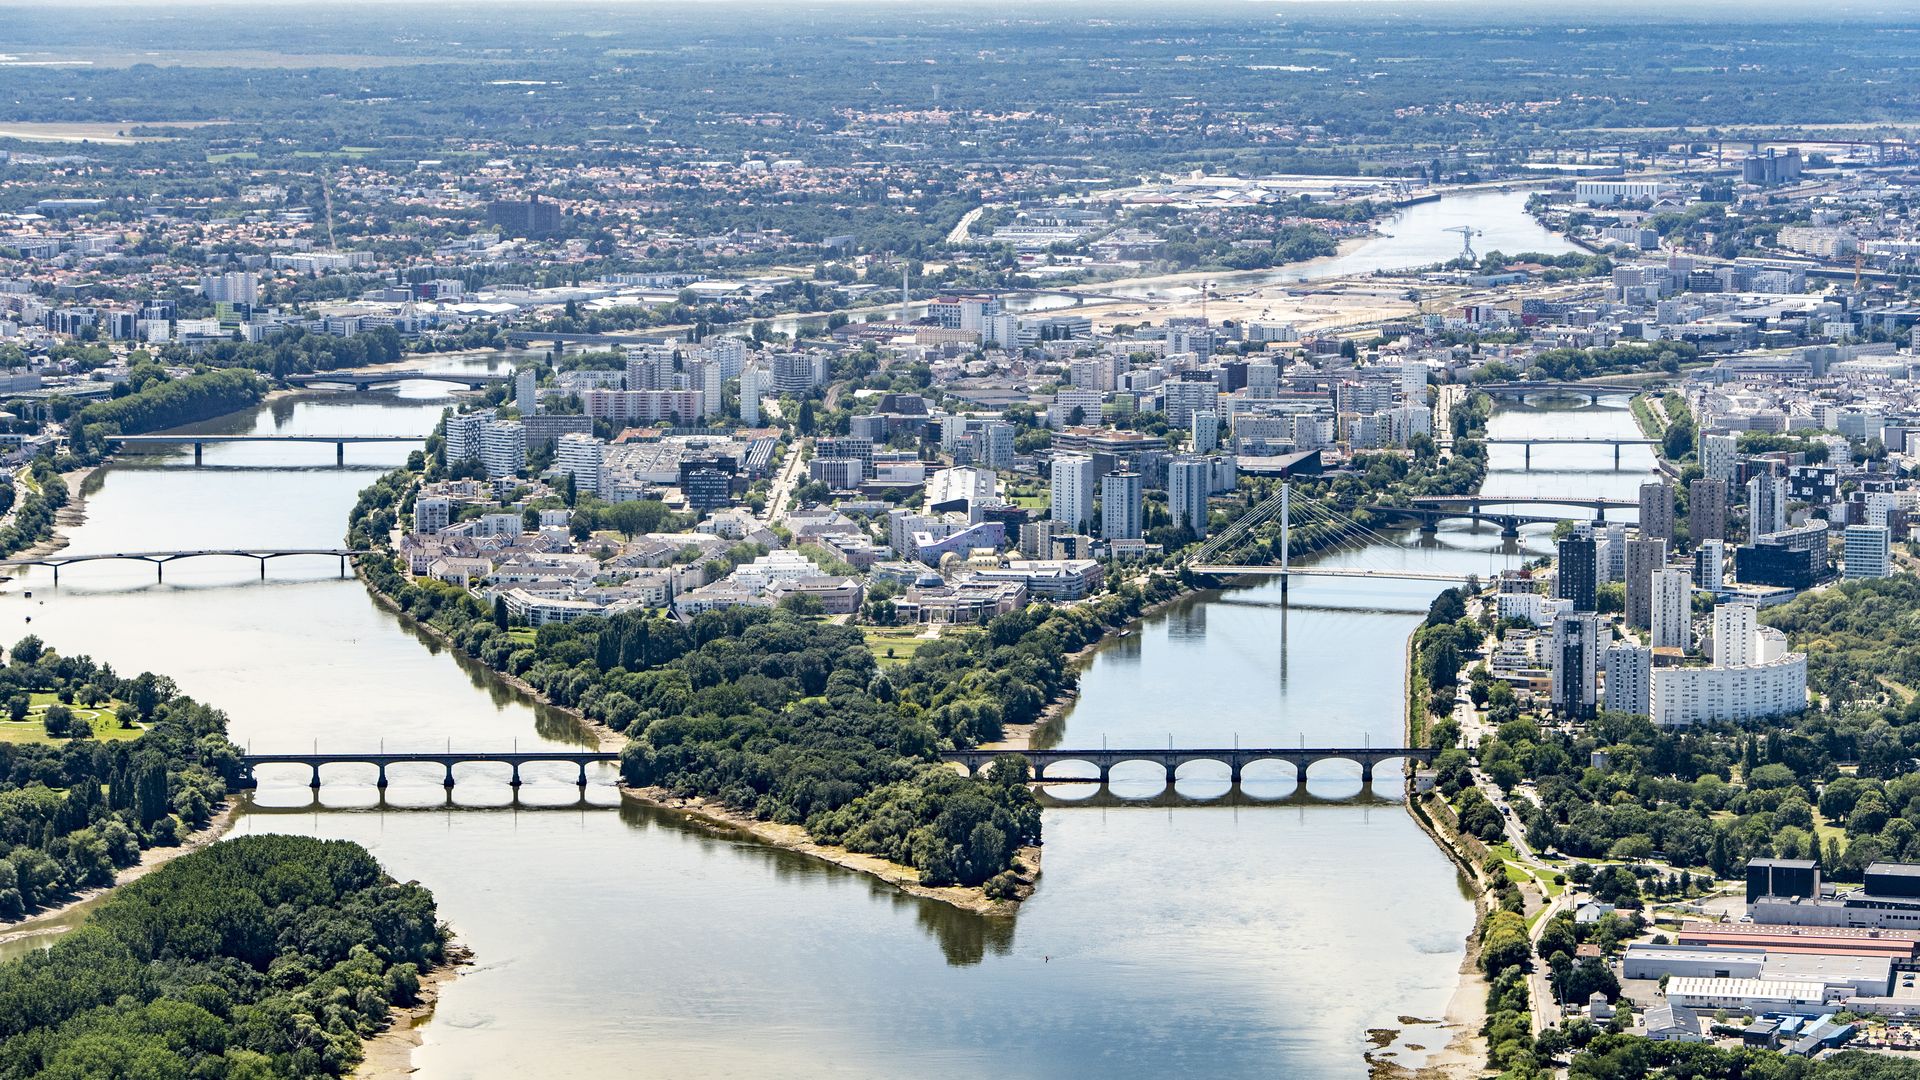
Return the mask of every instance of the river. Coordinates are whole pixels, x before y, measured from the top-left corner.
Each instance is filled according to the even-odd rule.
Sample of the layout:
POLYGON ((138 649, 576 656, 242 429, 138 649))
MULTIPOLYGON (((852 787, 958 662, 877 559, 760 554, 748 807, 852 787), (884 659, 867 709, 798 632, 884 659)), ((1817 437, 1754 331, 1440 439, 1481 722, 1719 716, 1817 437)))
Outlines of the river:
MULTIPOLYGON (((362 842, 398 877, 426 883, 478 964, 447 986, 414 1060, 425 1078, 527 1076, 779 1077, 1365 1076, 1366 1031, 1440 1016, 1453 990, 1473 912, 1449 864, 1407 817, 1388 769, 1364 797, 1354 767, 1327 763, 1299 791, 1283 769, 1257 770, 1227 799, 1224 771, 1190 765, 1168 801, 1158 780, 1121 766, 1109 794, 1055 784, 1041 888, 1014 920, 986 920, 905 896, 862 876, 619 802, 603 773, 581 798, 566 767, 535 771, 516 799, 501 769, 465 766, 450 806, 433 770, 396 775, 383 805, 366 770, 337 766, 316 802, 301 771, 269 773, 235 832, 289 831, 362 842)), ((37 570, 0 591, 0 618, 129 672, 153 668, 232 715, 232 738, 257 749, 535 745, 584 742, 576 727, 421 639, 321 559, 272 563, 263 584, 252 561, 175 563, 160 584, 147 564, 102 563, 67 569, 57 589, 37 570)), ((1184 599, 1087 661, 1080 700, 1050 737, 1062 745, 1401 740, 1404 643, 1435 590, 1431 583, 1301 578, 1283 609, 1274 583, 1184 599)), ((203 468, 184 449, 127 457, 94 475, 73 552, 338 543, 355 492, 406 455, 407 446, 349 446, 347 469, 332 467, 332 446, 209 445, 203 468)), ((425 433, 446 400, 421 383, 397 395, 303 394, 206 426, 208 431, 425 433)), ((1604 446, 1535 451, 1535 473, 1522 470, 1519 447, 1496 448, 1489 493, 1632 491, 1651 461, 1635 447, 1617 473, 1604 446)), ((1491 571, 1546 549, 1544 527, 1513 543, 1461 523, 1423 540, 1411 529, 1338 562, 1491 571)), ((1623 401, 1565 412, 1505 407, 1492 420, 1495 434, 1631 432, 1623 401)))

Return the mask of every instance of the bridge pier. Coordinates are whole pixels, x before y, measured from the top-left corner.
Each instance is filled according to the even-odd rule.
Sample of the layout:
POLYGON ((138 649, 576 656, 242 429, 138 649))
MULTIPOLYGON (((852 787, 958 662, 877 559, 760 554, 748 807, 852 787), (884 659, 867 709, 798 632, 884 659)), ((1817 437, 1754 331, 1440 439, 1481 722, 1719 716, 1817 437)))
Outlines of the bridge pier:
POLYGON ((452 762, 448 761, 444 763, 444 774, 443 787, 450 791, 455 787, 455 782, 452 762))
POLYGON ((1531 464, 1531 451, 1533 443, 1523 443, 1523 469, 1530 470, 1531 464))
POLYGON ((512 763, 512 774, 510 782, 510 786, 517 788, 523 785, 520 773, 520 763, 516 761, 512 763))
POLYGON ((1361 780, 1363 789, 1367 789, 1371 787, 1373 780, 1374 765, 1370 762, 1363 762, 1361 766, 1361 780))
POLYGON ((197 467, 203 463, 203 452, 204 444, 200 442, 193 442, 194 463, 197 467))
POLYGON ((164 581, 164 560, 155 560, 156 572, 156 579, 159 583, 164 581))
POLYGON ((577 786, 584 790, 588 785, 588 780, 586 763, 583 761, 579 763, 579 769, 577 782, 577 786))
POLYGON ((1501 536, 1508 539, 1516 538, 1520 535, 1517 518, 1511 517, 1504 517, 1499 520, 1502 529, 1501 536))
POLYGON ((311 776, 310 787, 317 792, 321 787, 321 780, 320 767, 318 763, 311 764, 311 776))
POLYGON ((347 569, 346 556, 342 554, 339 558, 339 576, 343 578, 347 576, 347 569))
POLYGON ((1619 469, 1621 465, 1621 455, 1622 445, 1617 442, 1613 445, 1614 459, 1613 463, 1615 471, 1619 469))
POLYGON ((345 442, 338 442, 336 445, 336 466, 344 466, 345 446, 345 442))
POLYGON ((388 788, 389 784, 387 773, 387 767, 385 763, 377 763, 378 774, 377 776, 376 787, 380 789, 388 788))
POLYGON ((259 576, 261 580, 265 580, 267 558, 264 556, 258 557, 259 565, 259 576))

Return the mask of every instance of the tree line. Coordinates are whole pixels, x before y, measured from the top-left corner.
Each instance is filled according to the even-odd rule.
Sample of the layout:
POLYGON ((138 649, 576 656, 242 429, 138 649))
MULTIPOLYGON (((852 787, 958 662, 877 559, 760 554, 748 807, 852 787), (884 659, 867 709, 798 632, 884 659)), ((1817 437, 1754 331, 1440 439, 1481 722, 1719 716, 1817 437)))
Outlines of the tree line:
POLYGON ((114 1077, 142 1080, 262 1080, 343 1076, 361 1059, 361 1040, 386 1027, 392 1008, 417 1002, 422 972, 443 961, 447 937, 427 888, 392 881, 368 852, 351 842, 265 834, 230 839, 181 857, 110 895, 87 921, 45 951, 0 965, 0 1080, 75 1080, 114 1077))
POLYGON ((59 703, 120 701, 123 722, 146 729, 136 740, 107 742, 78 736, 60 744, 0 742, 0 920, 13 920, 81 890, 112 884, 117 870, 137 862, 144 848, 175 845, 192 831, 206 825, 240 775, 238 752, 225 738, 226 715, 179 694, 171 680, 147 672, 128 680, 87 657, 65 657, 29 636, 16 643, 0 673, 0 700, 36 693, 53 695, 59 703))

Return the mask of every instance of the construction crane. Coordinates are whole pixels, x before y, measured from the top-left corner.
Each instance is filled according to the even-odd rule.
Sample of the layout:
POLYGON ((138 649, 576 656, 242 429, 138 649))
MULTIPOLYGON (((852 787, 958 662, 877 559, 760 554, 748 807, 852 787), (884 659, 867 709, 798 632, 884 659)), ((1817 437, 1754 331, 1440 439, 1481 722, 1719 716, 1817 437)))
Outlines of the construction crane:
POLYGON ((1448 227, 1444 231, 1462 234, 1463 242, 1462 257, 1471 261, 1476 259, 1477 257, 1472 245, 1472 239, 1476 236, 1484 235, 1482 231, 1469 226, 1448 227))

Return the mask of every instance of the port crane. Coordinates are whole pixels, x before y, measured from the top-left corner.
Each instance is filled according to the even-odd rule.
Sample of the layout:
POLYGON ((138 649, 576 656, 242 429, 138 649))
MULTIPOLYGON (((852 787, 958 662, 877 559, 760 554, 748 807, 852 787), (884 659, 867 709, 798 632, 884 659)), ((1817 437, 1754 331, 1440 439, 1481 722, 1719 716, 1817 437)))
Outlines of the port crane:
POLYGON ((1469 226, 1457 226, 1448 228, 1442 231, 1458 233, 1462 236, 1463 242, 1462 257, 1474 261, 1477 257, 1472 245, 1472 239, 1476 236, 1484 235, 1482 231, 1469 226))

